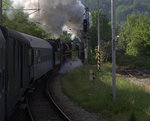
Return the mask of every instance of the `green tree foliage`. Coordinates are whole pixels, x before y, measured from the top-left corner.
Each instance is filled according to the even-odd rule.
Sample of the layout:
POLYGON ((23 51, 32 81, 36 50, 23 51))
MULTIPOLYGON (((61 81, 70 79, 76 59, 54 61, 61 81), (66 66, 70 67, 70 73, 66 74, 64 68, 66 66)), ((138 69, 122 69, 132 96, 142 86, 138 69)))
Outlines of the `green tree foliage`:
MULTIPOLYGON (((101 44, 103 44, 103 43, 111 41, 111 24, 110 26, 109 21, 106 15, 104 15, 101 11, 100 14, 100 30, 101 28, 100 32, 101 40, 101 44)), ((96 48, 98 41, 97 43, 98 38, 97 34, 98 18, 98 12, 95 11, 93 12, 92 13, 93 26, 92 26, 89 31, 90 39, 90 46, 93 48, 91 49, 95 49, 95 46, 96 48)))
POLYGON ((11 16, 12 16, 11 19, 7 17, 6 13, 4 16, 3 23, 3 24, 9 28, 17 31, 25 33, 31 35, 41 38, 47 38, 48 35, 41 27, 34 23, 29 21, 28 19, 28 15, 23 12, 23 10, 19 9, 21 10, 17 10, 13 12, 11 16))
POLYGON ((70 35, 67 31, 63 31, 63 33, 60 37, 60 38, 62 42, 66 42, 71 40, 71 33, 70 35))
MULTIPOLYGON (((100 13, 100 31, 101 49, 102 49, 104 53, 103 53, 104 55, 104 59, 107 60, 109 59, 110 61, 111 55, 111 36, 112 38, 111 33, 111 26, 108 19, 106 15, 104 15, 101 11, 100 13)), ((93 26, 91 27, 89 31, 90 41, 89 40, 90 44, 91 52, 90 50, 91 56, 95 56, 94 57, 90 57, 94 59, 97 56, 94 54, 95 50, 96 46, 97 48, 98 42, 98 34, 97 36, 98 30, 97 32, 98 27, 97 29, 98 23, 98 13, 99 12, 95 11, 91 13, 93 22, 93 26)), ((92 61, 96 62, 93 60, 92 60, 92 61)))
POLYGON ((2 4, 3 8, 8 9, 11 7, 12 1, 8 0, 2 0, 2 4))
POLYGON ((22 8, 21 8, 18 10, 13 10, 13 7, 10 5, 12 5, 12 1, 10 0, 3 0, 3 8, 5 8, 3 12, 3 25, 11 29, 21 32, 34 36, 41 38, 54 38, 53 35, 46 33, 40 25, 34 23, 29 21, 28 16, 28 14, 24 13, 22 8))
POLYGON ((118 43, 118 52, 121 52, 119 53, 117 53, 117 64, 120 66, 131 69, 150 69, 150 20, 148 17, 144 16, 138 16, 134 14, 127 17, 127 21, 122 27, 119 40, 118 43), (121 53, 122 52, 125 52, 125 54, 121 53))
POLYGON ((149 18, 145 16, 141 16, 131 15, 132 16, 128 16, 127 21, 122 28, 122 30, 120 34, 119 44, 120 48, 124 49, 125 50, 127 54, 137 56, 137 55, 141 55, 150 56, 150 20, 149 18))
MULTIPOLYGON (((136 14, 145 15, 150 17, 150 1, 148 0, 116 0, 116 5, 117 19, 118 23, 125 22, 127 17, 127 15, 132 14, 136 14)), ((110 20, 111 18, 111 0, 100 0, 100 8, 103 12, 105 14, 109 17, 110 20)), ((92 10, 97 10, 98 6, 97 4, 97 0, 81 0, 82 2, 85 1, 85 5, 89 7, 92 10)))

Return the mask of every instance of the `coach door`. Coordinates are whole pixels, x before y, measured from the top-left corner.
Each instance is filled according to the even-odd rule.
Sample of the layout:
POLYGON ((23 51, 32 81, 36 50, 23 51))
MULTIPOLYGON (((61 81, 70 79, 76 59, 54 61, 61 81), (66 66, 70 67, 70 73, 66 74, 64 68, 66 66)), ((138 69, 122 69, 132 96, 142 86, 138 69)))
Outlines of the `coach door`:
POLYGON ((0 30, 0 121, 4 121, 5 115, 5 75, 4 77, 5 73, 5 40, 2 33, 1 28, 0 30))

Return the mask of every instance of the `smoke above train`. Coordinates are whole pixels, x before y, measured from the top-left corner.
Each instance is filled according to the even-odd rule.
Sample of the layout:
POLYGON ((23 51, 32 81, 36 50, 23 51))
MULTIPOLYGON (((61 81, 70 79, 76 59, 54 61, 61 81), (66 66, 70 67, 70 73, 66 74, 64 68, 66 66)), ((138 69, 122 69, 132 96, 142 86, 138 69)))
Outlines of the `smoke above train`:
MULTIPOLYGON (((38 0, 13 0, 13 4, 14 8, 22 7, 25 9, 38 9, 38 5, 40 9, 40 11, 30 15, 29 18, 29 20, 35 22, 39 22, 45 30, 49 32, 54 34, 57 38, 58 37, 62 34, 64 28, 65 30, 66 28, 73 33, 73 34, 78 35, 82 29, 82 26, 83 20, 85 16, 85 7, 81 2, 80 0, 38 0)), ((24 12, 31 13, 33 12, 31 11, 27 11, 27 10, 24 12)))

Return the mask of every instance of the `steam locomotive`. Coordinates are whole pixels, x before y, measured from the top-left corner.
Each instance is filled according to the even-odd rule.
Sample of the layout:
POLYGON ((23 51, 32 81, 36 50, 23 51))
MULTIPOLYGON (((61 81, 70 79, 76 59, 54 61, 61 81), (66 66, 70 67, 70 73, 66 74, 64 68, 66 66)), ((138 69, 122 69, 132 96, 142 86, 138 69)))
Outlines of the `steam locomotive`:
POLYGON ((0 121, 4 121, 7 116, 12 112, 16 104, 27 89, 29 85, 33 83, 42 76, 50 71, 54 73, 55 73, 60 69, 61 65, 65 62, 67 58, 71 58, 72 56, 72 49, 73 45, 76 46, 74 50, 79 58, 84 59, 84 47, 82 43, 78 42, 69 42, 63 43, 62 44, 60 40, 45 40, 25 34, 12 30, 6 28, 2 26, 0 26, 0 121))

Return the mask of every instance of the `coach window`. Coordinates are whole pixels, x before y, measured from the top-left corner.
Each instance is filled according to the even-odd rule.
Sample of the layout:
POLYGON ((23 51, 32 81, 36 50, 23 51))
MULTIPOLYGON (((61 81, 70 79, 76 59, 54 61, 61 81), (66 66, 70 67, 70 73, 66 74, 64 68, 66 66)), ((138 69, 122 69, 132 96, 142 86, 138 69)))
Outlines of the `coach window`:
POLYGON ((28 53, 29 57, 28 55, 29 59, 28 57, 29 61, 28 59, 29 62, 28 63, 30 67, 32 64, 32 50, 33 49, 29 48, 28 53))
POLYGON ((40 50, 38 50, 38 56, 40 56, 40 50))
POLYGON ((27 64, 27 59, 28 57, 27 52, 28 48, 27 50, 28 46, 26 44, 25 47, 25 59, 24 57, 25 61, 25 67, 27 64))
POLYGON ((38 57, 38 50, 36 48, 35 53, 35 57, 38 57))
POLYGON ((15 74, 15 63, 16 51, 16 41, 14 40, 13 53, 13 68, 15 74))

